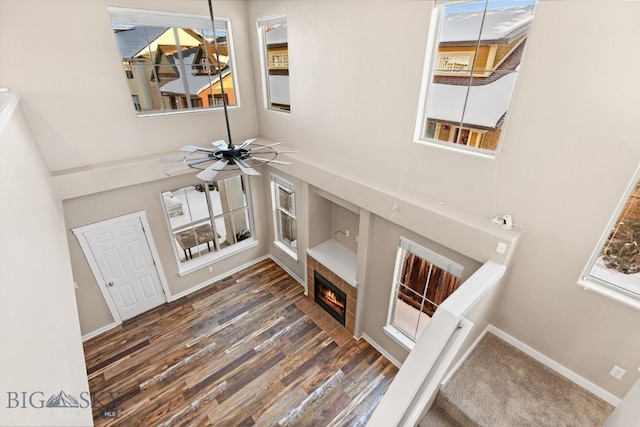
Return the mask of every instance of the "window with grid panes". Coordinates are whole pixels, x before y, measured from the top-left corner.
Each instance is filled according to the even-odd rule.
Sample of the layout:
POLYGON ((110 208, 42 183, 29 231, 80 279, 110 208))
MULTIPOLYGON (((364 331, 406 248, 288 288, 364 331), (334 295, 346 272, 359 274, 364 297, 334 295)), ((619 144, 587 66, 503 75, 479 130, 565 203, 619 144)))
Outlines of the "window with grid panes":
POLYGON ((230 24, 228 19, 216 18, 214 31, 209 17, 142 10, 115 8, 109 8, 114 36, 131 95, 139 100, 135 107, 139 115, 143 115, 220 107, 220 103, 212 101, 221 99, 223 91, 230 106, 237 105, 237 97, 230 24))

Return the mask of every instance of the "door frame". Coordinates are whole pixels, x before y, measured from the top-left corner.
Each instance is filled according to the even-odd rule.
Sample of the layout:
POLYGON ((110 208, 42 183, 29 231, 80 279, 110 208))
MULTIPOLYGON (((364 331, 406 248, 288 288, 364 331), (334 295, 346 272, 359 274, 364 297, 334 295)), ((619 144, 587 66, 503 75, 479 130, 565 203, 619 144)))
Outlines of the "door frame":
POLYGON ((123 321, 117 309, 93 254, 88 241, 84 233, 94 230, 94 229, 119 223, 120 222, 133 219, 139 219, 142 225, 145 236, 154 261, 155 266, 167 303, 173 299, 169 289, 168 284, 151 231, 146 214, 146 210, 142 210, 102 221, 74 228, 71 230, 76 237, 79 243, 105 301, 116 324, 121 324, 123 321))

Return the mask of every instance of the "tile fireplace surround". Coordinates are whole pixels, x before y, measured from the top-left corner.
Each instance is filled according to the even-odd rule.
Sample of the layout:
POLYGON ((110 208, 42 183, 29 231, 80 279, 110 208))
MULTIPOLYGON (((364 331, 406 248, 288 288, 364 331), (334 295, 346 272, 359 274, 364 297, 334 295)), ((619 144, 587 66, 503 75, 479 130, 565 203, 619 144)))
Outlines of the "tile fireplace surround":
POLYGON ((339 289, 343 291, 347 296, 345 328, 350 335, 354 335, 356 306, 357 300, 357 288, 342 279, 329 269, 308 254, 307 256, 307 276, 308 294, 307 298, 315 304, 314 297, 314 271, 316 271, 339 289))

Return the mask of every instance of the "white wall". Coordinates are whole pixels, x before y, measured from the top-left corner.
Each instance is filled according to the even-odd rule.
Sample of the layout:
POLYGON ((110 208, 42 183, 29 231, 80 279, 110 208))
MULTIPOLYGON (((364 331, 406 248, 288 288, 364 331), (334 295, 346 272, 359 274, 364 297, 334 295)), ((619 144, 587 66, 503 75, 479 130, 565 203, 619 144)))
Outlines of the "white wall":
MULTIPOLYGON (((0 50, 5 55, 0 67, 3 84, 23 94, 25 112, 50 169, 64 197, 75 197, 93 192, 162 178, 161 168, 155 159, 149 165, 149 157, 173 151, 186 144, 206 145, 217 139, 227 139, 223 111, 204 111, 196 113, 140 118, 136 117, 127 83, 122 71, 120 55, 114 38, 107 7, 113 6, 174 12, 209 16, 207 1, 145 0, 101 0, 93 1, 59 0, 49 1, 29 0, 21 1, 1 0, 0 50), (46 39, 47 48, 38 48, 36 56, 33 49, 24 47, 42 44, 46 39)), ((233 141, 240 141, 258 134, 245 4, 241 1, 215 1, 214 10, 217 16, 230 18, 237 66, 237 85, 241 108, 229 108, 233 141)))
MULTIPOLYGON (((88 386, 67 243, 65 234, 62 204, 52 184, 49 173, 22 111, 19 106, 6 128, 0 127, 0 252, 2 259, 0 266, 0 338, 2 342, 0 354, 0 393, 1 399, 0 426, 83 426, 92 425, 91 409, 41 409, 42 401, 61 391, 72 395, 83 405, 81 394, 87 398, 88 386), (22 392, 27 392, 27 402, 23 405, 22 392)), ((8 112, 1 109, 7 95, 0 94, 0 117, 8 112)))
MULTIPOLYGON (((398 190, 405 155, 410 149, 410 159, 400 197, 420 205, 434 200, 486 219, 494 209, 508 212, 526 229, 493 322, 496 326, 619 397, 637 380, 640 361, 640 343, 635 330, 640 312, 580 288, 575 284, 639 162, 640 146, 630 126, 640 115, 640 81, 637 77, 640 56, 634 54, 640 34, 640 2, 616 1, 542 1, 538 4, 499 159, 489 159, 423 144, 411 144, 432 2, 249 1, 249 20, 278 12, 287 12, 292 112, 288 115, 258 109, 261 136, 287 142, 298 151, 296 158, 392 195, 398 190), (607 374, 614 362, 628 370, 622 382, 607 374), (625 58, 624 66, 612 67, 602 58, 625 58)), ((423 224, 426 238, 440 231, 423 224)), ((254 64, 255 83, 259 87, 259 66, 254 64)), ((255 56, 258 44, 252 40, 255 56)), ((329 179, 322 186, 333 186, 329 179)))
POLYGON ((640 417, 640 381, 638 381, 631 389, 607 420, 603 427, 628 427, 637 424, 640 417))

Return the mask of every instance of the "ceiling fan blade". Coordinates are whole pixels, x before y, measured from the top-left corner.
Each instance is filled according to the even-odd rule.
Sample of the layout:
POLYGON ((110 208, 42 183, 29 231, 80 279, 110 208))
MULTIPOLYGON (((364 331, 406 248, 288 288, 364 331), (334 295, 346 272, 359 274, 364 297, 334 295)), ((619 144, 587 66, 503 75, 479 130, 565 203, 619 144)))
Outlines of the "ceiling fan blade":
POLYGON ((198 151, 203 152, 213 152, 211 153, 218 151, 218 150, 200 147, 201 146, 190 145, 186 145, 182 147, 181 146, 180 150, 185 152, 194 153, 198 151))
POLYGON ((257 154, 267 154, 275 152, 275 153, 280 154, 288 154, 297 153, 297 151, 274 151, 276 150, 270 151, 260 152, 260 149, 254 149, 248 151, 253 154, 253 153, 257 152, 257 154))
POLYGON ((163 170, 164 174, 168 176, 171 176, 190 171, 194 170, 188 164, 184 164, 184 163, 179 165, 168 167, 163 170))
POLYGON ((267 163, 273 163, 283 165, 290 165, 293 163, 289 162, 282 161, 276 160, 271 160, 263 158, 252 156, 252 160, 253 159, 260 161, 263 161, 267 163))
POLYGON ((212 145, 222 150, 226 150, 228 148, 228 144, 223 140, 219 140, 212 142, 212 145))
POLYGON ((250 145, 252 143, 257 139, 255 138, 254 138, 246 140, 240 147, 237 148, 242 149, 243 149, 250 145))
POLYGON ((196 177, 204 181, 212 181, 218 173, 218 172, 222 171, 227 164, 227 160, 219 160, 196 175, 196 177))
POLYGON ((254 169, 246 163, 241 159, 237 158, 238 159, 234 159, 235 162, 244 174, 258 176, 261 174, 259 172, 254 169))
MULTIPOLYGON (((283 144, 285 142, 278 142, 274 143, 265 145, 260 145, 259 148, 268 148, 283 144)), ((258 149, 257 147, 256 149, 258 149)))
POLYGON ((163 163, 179 162, 183 162, 186 158, 187 157, 184 154, 180 155, 166 156, 162 158, 161 158, 160 162, 163 163))
POLYGON ((193 153, 176 155, 163 157, 160 161, 163 163, 174 162, 188 162, 192 160, 200 160, 209 158, 209 153, 199 153, 195 152, 193 153))

